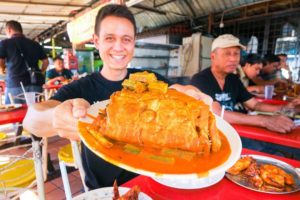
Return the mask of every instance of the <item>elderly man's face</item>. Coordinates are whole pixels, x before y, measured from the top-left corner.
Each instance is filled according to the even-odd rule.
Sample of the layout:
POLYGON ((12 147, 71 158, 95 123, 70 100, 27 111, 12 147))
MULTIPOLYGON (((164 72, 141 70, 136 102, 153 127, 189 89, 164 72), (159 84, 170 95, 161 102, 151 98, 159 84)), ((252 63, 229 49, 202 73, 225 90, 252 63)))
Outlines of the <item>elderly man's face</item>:
POLYGON ((100 29, 98 35, 94 35, 94 41, 95 45, 99 50, 99 52, 104 64, 103 65, 108 68, 112 70, 121 70, 126 69, 127 65, 131 60, 133 56, 135 44, 135 36, 134 27, 132 23, 128 19, 114 16, 109 16, 105 18, 101 21, 100 29))
POLYGON ((227 48, 218 48, 214 51, 211 54, 211 58, 212 66, 214 67, 220 72, 224 74, 227 74, 232 73, 235 71, 239 64, 240 60, 240 48, 238 47, 231 47, 227 48))

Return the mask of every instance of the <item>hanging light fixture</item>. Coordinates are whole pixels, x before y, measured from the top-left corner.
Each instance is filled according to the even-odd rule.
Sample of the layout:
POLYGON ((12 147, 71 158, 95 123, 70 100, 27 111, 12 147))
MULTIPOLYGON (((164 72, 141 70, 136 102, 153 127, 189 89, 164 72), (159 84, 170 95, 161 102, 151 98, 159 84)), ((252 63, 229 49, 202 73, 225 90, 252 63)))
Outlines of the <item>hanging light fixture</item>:
POLYGON ((224 28, 223 18, 224 16, 225 11, 223 11, 221 18, 220 25, 219 23, 219 28, 224 28))

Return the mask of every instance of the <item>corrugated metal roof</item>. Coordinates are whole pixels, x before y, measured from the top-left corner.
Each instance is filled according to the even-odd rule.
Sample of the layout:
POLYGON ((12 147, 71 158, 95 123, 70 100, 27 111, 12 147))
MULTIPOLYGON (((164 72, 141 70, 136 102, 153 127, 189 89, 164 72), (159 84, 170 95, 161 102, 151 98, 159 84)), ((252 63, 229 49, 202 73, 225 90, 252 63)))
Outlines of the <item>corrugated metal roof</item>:
MULTIPOLYGON (((4 0, 0 0, 0 39, 4 37, 5 39, 5 22, 9 20, 17 20, 22 24, 26 37, 34 38, 45 31, 46 29, 51 30, 69 21, 77 12, 100 2, 96 0, 16 0, 10 1, 4 0)), ((132 5, 129 9, 134 13, 139 31, 140 30, 145 30, 146 27, 150 29, 161 27, 188 20, 194 20, 200 17, 205 16, 211 13, 220 15, 214 15, 218 21, 221 13, 230 9, 260 2, 265 2, 271 0, 128 0, 132 5)), ((282 4, 289 6, 291 1, 277 0, 273 0, 271 5, 282 4)), ((293 0, 293 5, 298 4, 300 0, 293 0)), ((228 12, 225 17, 229 16, 228 12)), ((239 10, 235 10, 231 14, 237 11, 239 10)), ((260 10, 265 8, 261 7, 260 10)))
POLYGON ((188 19, 195 18, 207 15, 211 13, 218 13, 230 8, 238 7, 256 2, 264 2, 264 0, 172 0, 174 1, 166 0, 156 0, 154 6, 154 1, 146 0, 138 4, 141 6, 154 8, 158 10, 166 13, 165 15, 157 13, 153 11, 138 9, 134 7, 130 9, 135 15, 136 20, 139 27, 150 27, 148 28, 159 27, 175 23, 188 19))

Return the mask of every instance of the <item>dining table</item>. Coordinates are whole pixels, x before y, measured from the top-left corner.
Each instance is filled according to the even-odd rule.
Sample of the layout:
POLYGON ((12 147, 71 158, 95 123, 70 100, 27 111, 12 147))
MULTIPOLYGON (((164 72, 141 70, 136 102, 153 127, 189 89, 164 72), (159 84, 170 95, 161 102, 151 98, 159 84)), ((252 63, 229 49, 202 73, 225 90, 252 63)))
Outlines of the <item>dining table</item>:
POLYGON ((268 129, 261 127, 246 125, 235 124, 231 124, 233 127, 241 137, 267 142, 295 148, 300 149, 300 126, 296 126, 291 132, 283 134, 268 130, 268 129))
MULTIPOLYGON (((238 185, 225 177, 219 182, 211 186, 205 188, 195 189, 179 189, 166 186, 154 181, 151 177, 140 175, 120 186, 124 187, 128 187, 130 188, 136 185, 140 187, 142 192, 143 192, 149 196, 154 200, 192 200, 207 199, 214 200, 229 199, 236 200, 234 199, 252 200, 256 199, 267 200, 300 200, 300 191, 295 192, 286 194, 273 194, 255 191, 238 185)), ((242 151, 242 154, 267 156, 287 163, 294 167, 299 168, 300 166, 300 161, 290 159, 268 154, 244 148, 242 151)))
POLYGON ((0 112, 0 125, 11 123, 21 123, 25 117, 27 110, 27 106, 28 105, 24 104, 22 106, 13 110, 3 111, 0 112))
MULTIPOLYGON (((2 111, 0 113, 0 125, 8 124, 10 123, 14 123, 17 125, 16 136, 18 136, 22 134, 23 129, 22 125, 20 125, 23 121, 27 112, 27 106, 28 105, 24 104, 20 107, 16 108, 12 110, 2 111)), ((17 139, 15 142, 15 144, 19 144, 20 140, 21 139, 17 139)))
POLYGON ((52 96, 56 93, 55 92, 63 86, 66 84, 44 84, 43 87, 45 94, 45 99, 47 100, 52 96))

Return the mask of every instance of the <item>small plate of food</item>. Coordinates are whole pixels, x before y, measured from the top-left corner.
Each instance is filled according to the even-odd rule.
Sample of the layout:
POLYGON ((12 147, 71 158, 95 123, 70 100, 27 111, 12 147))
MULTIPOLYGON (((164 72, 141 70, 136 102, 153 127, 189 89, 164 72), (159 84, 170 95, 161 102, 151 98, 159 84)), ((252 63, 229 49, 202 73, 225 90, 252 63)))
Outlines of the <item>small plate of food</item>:
POLYGON ((152 200, 152 198, 140 191, 140 187, 136 185, 131 188, 123 187, 118 187, 116 181, 115 182, 113 187, 107 187, 101 188, 94 190, 81 194, 73 199, 74 200, 100 200, 98 199, 105 200, 152 200))
POLYGON ((0 105, 0 112, 5 112, 17 109, 23 106, 21 105, 23 104, 8 104, 4 105, 0 105))
POLYGON ((264 156, 256 155, 243 155, 235 164, 234 166, 227 170, 226 175, 228 179, 241 186, 252 190, 265 193, 278 194, 282 194, 295 192, 300 190, 300 178, 295 168, 288 164, 282 161, 272 158, 264 156))

